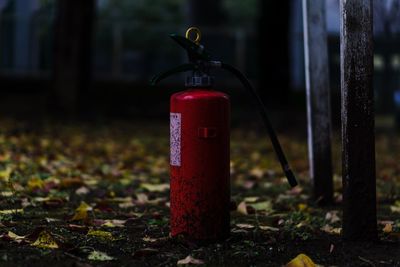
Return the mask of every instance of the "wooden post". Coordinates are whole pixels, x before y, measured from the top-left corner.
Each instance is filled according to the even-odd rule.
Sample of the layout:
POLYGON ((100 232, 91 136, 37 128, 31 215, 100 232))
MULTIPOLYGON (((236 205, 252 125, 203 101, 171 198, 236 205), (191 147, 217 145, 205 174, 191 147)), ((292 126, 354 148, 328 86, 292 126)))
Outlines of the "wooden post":
POLYGON ((377 240, 376 193, 375 154, 374 130, 373 87, 372 83, 373 73, 373 45, 372 16, 372 0, 340 0, 341 26, 340 46, 341 54, 341 81, 342 103, 342 136, 343 206, 343 239, 352 241, 363 240, 377 240))
POLYGON ((315 200, 320 204, 332 204, 333 196, 332 164, 331 147, 331 131, 330 98, 327 35, 326 31, 325 12, 325 1, 317 0, 303 0, 303 16, 304 38, 305 69, 306 75, 307 105, 308 131, 308 144, 310 168, 310 173, 313 184, 313 195, 315 200))
POLYGON ((57 3, 57 12, 55 24, 54 75, 55 106, 64 114, 69 115, 75 115, 79 106, 85 106, 82 99, 90 84, 91 76, 91 50, 95 4, 95 0, 59 0, 57 3))

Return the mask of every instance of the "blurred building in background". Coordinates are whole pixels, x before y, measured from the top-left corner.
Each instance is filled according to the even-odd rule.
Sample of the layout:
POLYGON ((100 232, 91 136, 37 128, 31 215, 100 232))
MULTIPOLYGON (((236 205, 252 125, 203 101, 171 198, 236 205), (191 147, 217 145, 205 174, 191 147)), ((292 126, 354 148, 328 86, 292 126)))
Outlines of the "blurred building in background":
MULTIPOLYGON (((276 1, 248 0, 201 0, 96 0, 95 7, 91 48, 91 80, 98 84, 104 83, 113 88, 113 84, 123 84, 132 91, 144 91, 148 80, 155 73, 186 61, 184 52, 167 37, 169 33, 184 33, 189 25, 200 25, 203 32, 204 43, 215 57, 235 65, 246 73, 251 80, 256 84, 265 99, 272 99, 271 103, 285 103, 292 95, 304 92, 304 60, 303 55, 302 0, 276 1)), ((56 22, 58 5, 63 0, 0 0, 0 88, 5 91, 21 87, 26 91, 52 90, 55 69, 54 61, 56 22)), ((400 13, 398 0, 375 1, 374 11, 375 49, 375 83, 378 111, 391 113, 394 109, 394 92, 400 88, 400 13)), ((340 83, 339 66, 339 0, 326 0, 330 61, 331 85, 333 94, 338 95, 340 83)), ((228 76, 222 76, 225 86, 239 86, 228 76)), ((183 77, 168 79, 165 84, 179 84, 183 77)))

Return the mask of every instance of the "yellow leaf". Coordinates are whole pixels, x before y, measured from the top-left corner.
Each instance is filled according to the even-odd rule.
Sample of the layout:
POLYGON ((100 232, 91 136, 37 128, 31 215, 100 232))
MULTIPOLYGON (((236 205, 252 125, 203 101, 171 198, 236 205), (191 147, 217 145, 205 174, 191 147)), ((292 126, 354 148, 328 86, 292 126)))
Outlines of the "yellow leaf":
POLYGON ((120 220, 114 219, 112 220, 105 220, 105 222, 100 226, 108 227, 112 227, 110 228, 117 227, 124 227, 124 225, 126 221, 127 220, 120 220))
POLYGON ((30 245, 40 248, 55 249, 59 248, 58 244, 56 242, 51 234, 46 231, 42 231, 39 235, 36 241, 30 245))
POLYGON ((162 192, 168 190, 170 186, 168 185, 170 184, 152 184, 144 183, 140 186, 145 189, 146 189, 151 192, 162 192))
POLYGON ((30 191, 31 190, 42 189, 44 187, 44 183, 42 179, 35 177, 36 178, 32 178, 28 181, 27 185, 30 191))
POLYGON ((106 231, 96 230, 91 229, 87 234, 89 236, 93 236, 98 237, 105 240, 112 240, 114 239, 112 235, 112 233, 106 231))
POLYGON ((264 170, 258 167, 256 167, 251 170, 250 171, 250 175, 255 176, 257 178, 262 178, 264 175, 264 170))
POLYGON ((298 207, 299 211, 303 211, 307 210, 308 207, 307 204, 303 203, 301 203, 297 205, 299 206, 298 207))
POLYGON ((11 191, 2 191, 1 193, 0 191, 0 196, 5 197, 9 197, 13 196, 13 192, 11 191))
POLYGON ((0 210, 0 214, 4 215, 9 214, 23 213, 23 209, 11 209, 9 210, 0 210))
POLYGON ((85 202, 81 202, 80 206, 76 209, 76 211, 72 219, 71 219, 72 221, 81 220, 86 220, 88 217, 88 211, 91 211, 92 209, 93 208, 86 203, 85 202))
POLYGON ((9 180, 10 175, 12 171, 12 168, 11 167, 7 167, 6 169, 0 171, 0 180, 2 180, 8 182, 9 180))
POLYGON ((304 254, 300 254, 284 266, 287 267, 314 267, 318 266, 306 255, 304 254))
POLYGON ((256 202, 259 198, 260 197, 248 197, 244 198, 244 201, 247 203, 252 203, 256 202))

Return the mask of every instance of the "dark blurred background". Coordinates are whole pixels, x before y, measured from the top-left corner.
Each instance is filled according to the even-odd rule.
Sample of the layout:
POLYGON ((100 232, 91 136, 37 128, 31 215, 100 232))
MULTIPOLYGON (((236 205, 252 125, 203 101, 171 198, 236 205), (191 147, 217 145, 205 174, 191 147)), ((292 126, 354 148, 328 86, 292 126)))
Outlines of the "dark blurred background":
MULTIPOLYGON (((71 118, 88 118, 107 117, 144 119, 153 118, 167 118, 169 95, 183 88, 183 75, 168 79, 156 88, 149 87, 148 81, 154 74, 187 61, 185 52, 167 37, 169 33, 184 34, 188 27, 194 25, 200 27, 203 33, 203 43, 214 57, 235 65, 246 74, 257 88, 273 114, 282 114, 278 118, 287 125, 288 120, 305 121, 305 82, 303 49, 302 0, 276 1, 248 0, 43 0, 0 0, 0 114, 27 118, 31 117, 56 116, 71 118)), ((394 126, 396 110, 400 114, 400 0, 381 0, 374 3, 375 57, 374 55, 376 106, 377 114, 386 119, 380 120, 389 125, 394 126)), ((325 0, 326 2, 333 118, 338 126, 340 103, 339 42, 339 0, 325 0)), ((250 99, 234 78, 216 71, 217 80, 216 88, 227 92, 232 96, 234 121, 255 114, 250 99)))

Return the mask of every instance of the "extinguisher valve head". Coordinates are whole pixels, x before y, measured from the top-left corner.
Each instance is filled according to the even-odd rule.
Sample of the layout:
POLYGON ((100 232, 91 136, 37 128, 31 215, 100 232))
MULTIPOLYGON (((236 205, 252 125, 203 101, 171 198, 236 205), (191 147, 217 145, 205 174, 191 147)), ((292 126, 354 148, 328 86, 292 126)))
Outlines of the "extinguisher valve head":
POLYGON ((214 79, 212 76, 206 75, 196 76, 198 75, 194 75, 186 77, 185 86, 193 88, 194 87, 200 87, 204 88, 206 87, 210 87, 213 85, 214 79))

